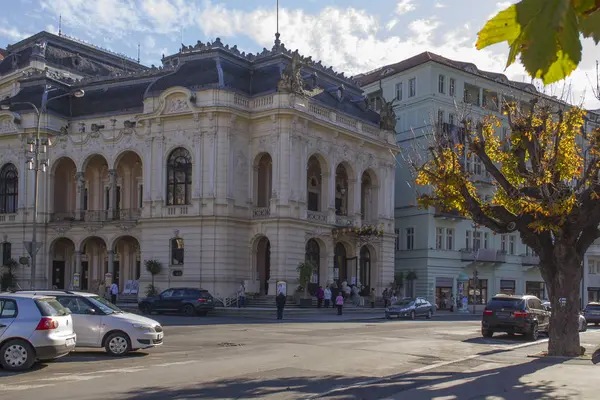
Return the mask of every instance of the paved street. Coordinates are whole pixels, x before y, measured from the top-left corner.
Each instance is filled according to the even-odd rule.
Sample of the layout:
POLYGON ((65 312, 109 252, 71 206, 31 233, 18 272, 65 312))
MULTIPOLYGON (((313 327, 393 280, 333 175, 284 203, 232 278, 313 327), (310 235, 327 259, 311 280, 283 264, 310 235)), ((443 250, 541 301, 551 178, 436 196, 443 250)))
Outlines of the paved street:
MULTIPOLYGON (((519 384, 519 378, 553 365, 553 361, 525 358, 529 354, 545 349, 545 339, 533 347, 519 337, 481 338, 478 331, 479 321, 449 316, 428 321, 378 320, 339 322, 308 322, 305 317, 281 322, 240 318, 189 318, 173 316, 156 317, 165 325, 165 344, 160 348, 117 359, 106 356, 100 351, 79 351, 56 362, 42 365, 27 373, 11 374, 0 370, 0 398, 13 400, 92 399, 241 399, 296 399, 315 398, 338 399, 368 399, 405 398, 402 393, 410 393, 410 399, 441 398, 452 393, 465 393, 455 398, 487 398, 474 396, 475 383, 484 388, 492 388, 503 368, 511 373, 500 381, 519 391, 506 398, 547 398, 538 394, 544 393, 553 398, 585 398, 561 389, 551 396, 553 389, 546 379, 540 378, 528 386, 519 384), (514 363, 525 364, 509 368, 514 363)), ((582 335, 582 342, 600 341, 600 331, 591 330, 582 335)), ((588 361, 585 368, 596 368, 588 361)))

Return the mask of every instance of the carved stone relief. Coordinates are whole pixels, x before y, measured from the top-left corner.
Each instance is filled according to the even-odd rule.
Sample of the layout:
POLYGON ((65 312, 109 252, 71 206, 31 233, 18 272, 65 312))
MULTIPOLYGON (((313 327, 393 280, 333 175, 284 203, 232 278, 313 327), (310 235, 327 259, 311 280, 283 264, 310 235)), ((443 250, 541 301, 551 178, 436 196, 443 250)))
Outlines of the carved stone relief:
POLYGON ((9 119, 5 119, 1 121, 0 122, 0 134, 7 133, 11 133, 16 131, 16 128, 13 122, 9 119))
POLYGON ((179 113, 189 111, 190 109, 186 99, 182 98, 174 98, 167 100, 167 101, 165 109, 165 114, 179 113))

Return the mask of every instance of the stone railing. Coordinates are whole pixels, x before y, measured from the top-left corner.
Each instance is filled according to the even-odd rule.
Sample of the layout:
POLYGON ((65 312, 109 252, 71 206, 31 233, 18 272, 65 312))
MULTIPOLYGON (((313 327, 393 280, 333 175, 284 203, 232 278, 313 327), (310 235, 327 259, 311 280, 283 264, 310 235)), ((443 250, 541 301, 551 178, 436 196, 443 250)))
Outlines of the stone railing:
POLYGON ((352 217, 340 215, 336 215, 335 218, 335 224, 336 226, 345 227, 349 227, 353 226, 354 222, 354 220, 352 217))
POLYGON ((53 222, 70 221, 74 221, 75 219, 75 212, 56 212, 58 213, 54 213, 50 214, 49 222, 53 222))
POLYGON ((313 211, 307 210, 307 219, 308 221, 312 221, 326 223, 328 218, 327 219, 328 216, 326 212, 313 211))
POLYGON ((87 210, 85 211, 84 212, 84 220, 88 222, 103 222, 108 220, 108 210, 87 210))
POLYGON ((17 214, 15 213, 11 214, 0 214, 0 222, 15 222, 17 214))
POLYGON ((256 219, 267 218, 269 218, 271 214, 270 211, 270 207, 255 207, 252 211, 252 217, 256 219))
POLYGON ((521 254, 521 264, 524 266, 538 266, 540 261, 539 256, 535 255, 521 254))
POLYGON ((481 248, 477 250, 471 249, 461 249, 461 261, 487 262, 498 263, 505 263, 505 254, 499 250, 493 249, 481 249, 481 248))
POLYGON ((176 206, 169 206, 165 207, 165 216, 171 217, 174 216, 183 216, 188 215, 189 210, 187 209, 191 206, 185 205, 180 205, 176 206))
POLYGON ((137 208, 132 208, 134 209, 121 209, 117 211, 116 219, 123 221, 135 221, 139 219, 141 215, 141 209, 137 208))

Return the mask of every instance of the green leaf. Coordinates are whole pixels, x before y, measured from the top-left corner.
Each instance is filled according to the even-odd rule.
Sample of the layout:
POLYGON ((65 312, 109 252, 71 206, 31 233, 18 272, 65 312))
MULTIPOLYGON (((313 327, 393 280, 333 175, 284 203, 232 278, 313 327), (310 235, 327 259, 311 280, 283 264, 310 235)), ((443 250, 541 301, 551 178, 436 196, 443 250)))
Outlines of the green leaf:
MULTIPOLYGON (((575 69, 581 60, 581 43, 579 39, 579 22, 573 0, 521 0, 520 2, 507 8, 489 21, 479 33, 477 48, 481 49, 495 43, 507 41, 510 47, 507 67, 511 65, 519 54, 527 72, 533 77, 540 78, 547 84, 563 79, 575 69)), ((579 0, 578 7, 588 7, 587 0, 579 0)))
POLYGON ((586 16, 579 16, 579 24, 580 30, 584 37, 588 38, 592 37, 596 44, 599 44, 600 40, 600 9, 586 16))
POLYGON ((573 0, 574 7, 576 11, 578 14, 582 14, 596 7, 596 0, 573 0))

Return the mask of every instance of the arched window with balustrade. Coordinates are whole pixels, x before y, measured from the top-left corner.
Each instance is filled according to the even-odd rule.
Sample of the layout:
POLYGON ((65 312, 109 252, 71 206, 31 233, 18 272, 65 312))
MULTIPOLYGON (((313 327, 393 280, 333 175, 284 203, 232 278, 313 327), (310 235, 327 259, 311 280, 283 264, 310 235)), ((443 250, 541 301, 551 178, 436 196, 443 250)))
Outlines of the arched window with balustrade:
POLYGON ((186 205, 191 204, 192 180, 192 159, 188 150, 180 147, 172 151, 168 157, 167 166, 167 205, 186 205))
POLYGON ((4 165, 0 171, 0 214, 16 213, 18 204, 18 171, 14 164, 11 163, 4 165))

